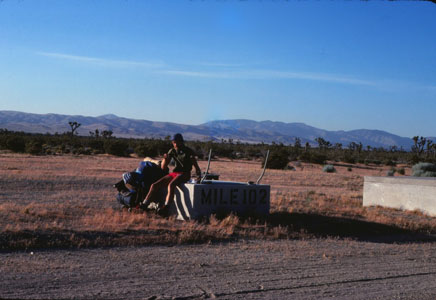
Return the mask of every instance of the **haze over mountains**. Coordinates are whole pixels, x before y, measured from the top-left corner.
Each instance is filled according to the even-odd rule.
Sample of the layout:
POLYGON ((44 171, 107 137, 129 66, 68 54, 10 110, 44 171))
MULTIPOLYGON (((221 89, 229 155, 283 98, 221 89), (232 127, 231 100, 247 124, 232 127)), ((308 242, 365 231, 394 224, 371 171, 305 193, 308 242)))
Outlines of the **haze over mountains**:
MULTIPOLYGON (((361 143, 365 146, 380 147, 388 148, 392 146, 401 147, 408 151, 413 143, 411 138, 398 136, 384 131, 374 130, 329 131, 317 128, 301 123, 289 123, 268 121, 236 120, 217 120, 198 125, 190 125, 123 118, 112 114, 93 117, 74 115, 46 114, 36 114, 13 111, 0 111, 0 128, 15 131, 21 131, 33 133, 61 133, 71 131, 68 122, 75 121, 82 124, 77 131, 81 135, 89 135, 89 131, 101 130, 111 130, 114 136, 120 137, 149 138, 163 138, 178 132, 182 133, 187 140, 212 140, 221 141, 221 139, 254 143, 274 143, 293 144, 298 136, 303 144, 307 142, 317 146, 316 138, 321 137, 333 144, 340 143, 345 147, 352 142, 361 143)), ((435 140, 436 138, 429 138, 435 140)))

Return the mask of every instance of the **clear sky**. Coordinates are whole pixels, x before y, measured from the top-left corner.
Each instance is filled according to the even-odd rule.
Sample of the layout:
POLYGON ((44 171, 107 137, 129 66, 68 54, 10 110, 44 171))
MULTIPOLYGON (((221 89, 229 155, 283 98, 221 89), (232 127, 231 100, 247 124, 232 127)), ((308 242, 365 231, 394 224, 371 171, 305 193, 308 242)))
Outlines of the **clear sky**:
POLYGON ((430 2, 410 1, 294 1, 169 0, 165 1, 103 0, 2 0, 0 4, 0 110, 15 110, 34 113, 53 113, 95 116, 112 113, 123 117, 197 125, 212 120, 238 118, 302 123, 329 130, 378 129, 408 137, 416 135, 436 136, 436 5, 430 2))

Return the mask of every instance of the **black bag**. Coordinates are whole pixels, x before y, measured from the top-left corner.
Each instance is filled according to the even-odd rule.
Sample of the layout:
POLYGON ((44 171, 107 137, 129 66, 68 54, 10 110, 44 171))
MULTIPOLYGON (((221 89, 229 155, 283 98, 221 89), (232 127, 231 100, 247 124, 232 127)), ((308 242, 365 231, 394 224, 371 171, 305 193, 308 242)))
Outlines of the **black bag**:
POLYGON ((143 199, 141 195, 143 193, 136 191, 120 191, 116 197, 118 203, 122 205, 123 207, 132 208, 139 206, 143 199))
POLYGON ((142 176, 135 172, 123 173, 123 179, 114 185, 118 192, 118 195, 116 196, 117 202, 123 206, 123 207, 132 208, 139 206, 142 201, 145 197, 146 193, 145 191, 145 187, 142 176))

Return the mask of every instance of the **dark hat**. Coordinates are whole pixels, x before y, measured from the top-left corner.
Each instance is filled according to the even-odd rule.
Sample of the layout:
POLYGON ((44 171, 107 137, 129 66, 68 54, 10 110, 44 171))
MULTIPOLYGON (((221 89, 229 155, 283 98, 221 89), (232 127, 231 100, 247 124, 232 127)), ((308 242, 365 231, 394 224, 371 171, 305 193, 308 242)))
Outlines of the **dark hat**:
POLYGON ((172 139, 172 141, 177 141, 184 142, 184 140, 182 134, 178 133, 174 135, 172 139))

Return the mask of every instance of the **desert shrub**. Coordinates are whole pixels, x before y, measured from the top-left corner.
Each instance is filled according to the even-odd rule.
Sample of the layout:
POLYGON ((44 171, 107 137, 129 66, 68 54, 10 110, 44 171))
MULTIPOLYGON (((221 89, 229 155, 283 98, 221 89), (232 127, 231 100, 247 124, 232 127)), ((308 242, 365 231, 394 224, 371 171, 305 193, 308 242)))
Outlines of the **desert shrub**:
POLYGON ((25 138, 21 136, 9 136, 6 140, 6 149, 10 150, 14 152, 24 152, 25 150, 25 138))
POLYGON ((144 157, 154 157, 158 155, 157 149, 150 144, 151 143, 144 142, 139 144, 134 148, 134 152, 138 155, 144 157))
POLYGON ((7 135, 3 134, 1 134, 1 130, 3 129, 0 129, 0 149, 6 149, 6 141, 8 137, 7 135))
MULTIPOLYGON (((272 169, 285 169, 287 166, 289 162, 289 155, 285 148, 281 149, 274 150, 270 153, 267 164, 267 168, 272 169)), ((265 163, 263 162, 262 166, 265 163)))
POLYGON ((311 156, 310 161, 311 163, 320 164, 324 164, 327 159, 327 156, 323 154, 316 153, 312 153, 311 156))
POLYGON ((72 153, 76 155, 90 155, 94 154, 93 150, 91 148, 87 147, 81 147, 73 149, 72 153))
POLYGON ((379 160, 375 159, 366 159, 362 162, 366 165, 373 164, 377 165, 381 165, 383 163, 379 160))
POLYGON ((93 150, 93 153, 97 154, 98 153, 104 153, 105 151, 104 146, 104 142, 103 140, 95 139, 89 139, 85 144, 85 145, 93 150))
POLYGON ((304 152, 299 156, 299 160, 303 161, 304 162, 319 164, 324 164, 327 159, 327 156, 323 154, 316 153, 304 152))
POLYGON ((309 162, 310 160, 310 152, 304 152, 298 156, 298 160, 304 162, 309 162))
POLYGON ((384 164, 387 166, 396 166, 396 163, 390 159, 388 159, 384 161, 384 164))
POLYGON ((25 152, 27 153, 36 155, 37 154, 42 154, 43 152, 43 142, 40 140, 34 139, 36 140, 29 140, 25 145, 25 152))
POLYGON ((353 156, 349 154, 345 154, 343 158, 343 161, 347 163, 353 164, 357 163, 356 162, 355 156, 354 158, 353 156))
POLYGON ((296 168, 295 167, 291 165, 288 165, 284 168, 287 170, 296 171, 296 168))
POLYGON ((323 172, 331 173, 335 173, 336 171, 335 167, 332 165, 325 165, 323 168, 323 172))
POLYGON ((386 174, 386 176, 390 176, 391 177, 392 175, 393 177, 396 171, 393 167, 392 169, 388 170, 386 174))
POLYGON ((404 168, 400 168, 396 170, 400 175, 405 175, 405 169, 404 168))
POLYGON ((431 163, 427 163, 421 162, 422 163, 415 164, 412 168, 412 176, 421 177, 436 177, 436 165, 431 163))
MULTIPOLYGON (((172 146, 170 142, 166 140, 150 139, 149 140, 143 141, 141 141, 141 143, 145 143, 148 145, 149 149, 152 149, 157 152, 157 155, 155 156, 159 156, 164 154, 168 152, 168 151, 172 146)), ((147 156, 151 156, 149 153, 147 156)), ((134 150, 136 147, 135 145, 134 150)))
POLYGON ((415 154, 413 155, 409 158, 409 163, 414 165, 419 163, 421 160, 419 156, 415 154))
MULTIPOLYGON (((214 144, 212 148, 215 155, 232 159, 236 158, 236 152, 238 152, 241 154, 243 153, 241 152, 233 150, 235 149, 235 145, 214 144)), ((206 147, 210 145, 206 144, 202 152, 203 156, 207 158, 209 151, 210 148, 206 147)))
MULTIPOLYGON (((197 143, 191 148, 194 150, 195 155, 198 159, 202 159, 206 157, 207 159, 208 155, 209 154, 205 154, 202 147, 197 143)), ((213 154, 212 152, 212 156, 213 158, 213 154)))
POLYGON ((117 156, 126 156, 129 148, 129 144, 126 141, 117 139, 118 140, 107 139, 109 140, 105 140, 104 145, 104 149, 106 153, 117 156))

